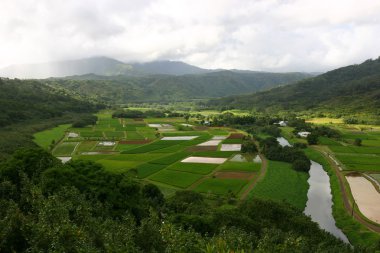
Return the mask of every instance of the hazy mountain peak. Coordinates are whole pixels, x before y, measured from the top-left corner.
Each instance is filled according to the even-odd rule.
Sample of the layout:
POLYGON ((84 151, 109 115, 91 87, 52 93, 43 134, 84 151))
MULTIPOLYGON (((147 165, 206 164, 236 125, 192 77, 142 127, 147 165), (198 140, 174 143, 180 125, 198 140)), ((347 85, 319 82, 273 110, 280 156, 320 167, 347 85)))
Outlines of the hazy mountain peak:
POLYGON ((88 58, 55 62, 32 64, 14 65, 1 69, 0 70, 0 76, 8 77, 29 78, 37 78, 60 77, 91 74, 106 76, 124 75, 131 76, 136 76, 156 74, 174 75, 195 74, 205 73, 209 71, 183 62, 163 60, 144 63, 132 63, 134 64, 125 63, 115 59, 103 56, 97 56, 88 58))

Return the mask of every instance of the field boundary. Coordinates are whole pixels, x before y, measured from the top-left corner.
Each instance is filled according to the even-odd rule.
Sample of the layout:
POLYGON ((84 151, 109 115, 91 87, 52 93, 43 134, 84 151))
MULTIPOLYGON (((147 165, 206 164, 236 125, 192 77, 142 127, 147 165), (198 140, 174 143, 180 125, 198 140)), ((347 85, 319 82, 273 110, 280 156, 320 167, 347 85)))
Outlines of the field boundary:
POLYGON ((268 162, 264 155, 260 153, 259 152, 260 159, 261 157, 262 165, 260 171, 257 175, 258 176, 254 177, 252 181, 249 185, 241 195, 240 198, 241 200, 245 200, 249 194, 251 192, 258 182, 262 180, 266 174, 268 166, 268 162))

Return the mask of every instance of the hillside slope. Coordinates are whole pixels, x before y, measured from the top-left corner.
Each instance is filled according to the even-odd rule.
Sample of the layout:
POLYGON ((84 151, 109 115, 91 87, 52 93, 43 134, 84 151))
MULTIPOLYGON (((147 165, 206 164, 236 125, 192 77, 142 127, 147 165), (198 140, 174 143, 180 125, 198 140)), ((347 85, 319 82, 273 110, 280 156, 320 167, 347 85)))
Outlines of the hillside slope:
POLYGON ((56 93, 54 90, 38 81, 28 80, 20 80, 16 79, 12 80, 8 79, 0 79, 0 106, 1 110, 0 115, 0 127, 1 127, 30 120, 50 119, 48 118, 60 117, 67 113, 85 113, 95 111, 95 106, 87 102, 80 101, 68 96, 56 93))
POLYGON ((56 88, 62 88, 84 97, 88 97, 94 100, 110 103, 145 102, 180 101, 198 98, 212 98, 258 91, 264 90, 296 81, 309 77, 309 74, 299 73, 272 73, 260 72, 238 73, 230 71, 221 71, 203 74, 175 76, 167 75, 156 75, 141 77, 128 77, 122 76, 108 77, 91 75, 70 77, 63 79, 51 79, 44 81, 49 85, 56 88))
POLYGON ((0 79, 0 161, 16 150, 21 147, 31 147, 35 146, 32 140, 32 134, 38 131, 53 127, 60 124, 72 123, 82 119, 97 111, 101 107, 82 101, 78 100, 66 95, 57 93, 56 91, 38 81, 0 79))
POLYGON ((238 96, 233 96, 209 101, 207 106, 218 107, 228 106, 234 108, 255 109, 261 111, 271 112, 280 110, 297 111, 313 110, 330 111, 345 113, 379 113, 380 103, 380 58, 373 60, 368 60, 359 65, 353 65, 337 69, 318 76, 300 81, 294 84, 276 88, 266 91, 253 94, 238 96))

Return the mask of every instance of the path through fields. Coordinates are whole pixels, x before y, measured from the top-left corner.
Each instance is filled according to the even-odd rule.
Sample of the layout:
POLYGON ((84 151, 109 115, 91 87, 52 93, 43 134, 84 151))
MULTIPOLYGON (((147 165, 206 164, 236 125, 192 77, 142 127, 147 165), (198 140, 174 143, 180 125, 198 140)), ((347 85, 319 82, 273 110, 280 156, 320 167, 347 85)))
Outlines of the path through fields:
POLYGON ((261 169, 260 172, 254 179, 251 183, 245 190, 241 195, 240 198, 241 200, 245 200, 247 197, 250 191, 253 189, 257 182, 263 179, 266 173, 268 165, 268 162, 266 158, 260 153, 259 155, 261 159, 262 163, 261 169))

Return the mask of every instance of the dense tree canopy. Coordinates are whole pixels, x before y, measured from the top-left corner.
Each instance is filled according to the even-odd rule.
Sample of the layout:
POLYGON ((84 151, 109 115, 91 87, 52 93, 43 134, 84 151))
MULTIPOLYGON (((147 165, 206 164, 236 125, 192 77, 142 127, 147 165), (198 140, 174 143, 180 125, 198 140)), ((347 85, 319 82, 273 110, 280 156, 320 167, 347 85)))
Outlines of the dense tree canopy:
POLYGON ((236 207, 215 206, 198 193, 190 191, 177 191, 173 197, 166 200, 156 186, 148 185, 142 186, 127 175, 110 173, 92 162, 76 161, 63 165, 45 151, 35 149, 19 151, 8 161, 0 165, 0 250, 6 252, 42 251, 87 252, 267 252, 352 252, 351 248, 331 235, 319 229, 317 224, 313 222, 299 210, 285 204, 255 199, 244 202, 236 207))

